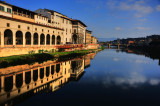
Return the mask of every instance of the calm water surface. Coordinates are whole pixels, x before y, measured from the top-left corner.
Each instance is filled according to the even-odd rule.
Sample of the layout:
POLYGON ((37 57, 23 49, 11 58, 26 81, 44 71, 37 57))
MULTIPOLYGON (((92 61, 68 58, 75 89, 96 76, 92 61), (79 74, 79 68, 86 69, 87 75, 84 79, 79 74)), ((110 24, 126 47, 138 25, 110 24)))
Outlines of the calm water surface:
MULTIPOLYGON (((19 102, 15 105, 22 106, 28 106, 35 105, 39 106, 60 105, 58 106, 65 105, 69 105, 82 106, 86 105, 90 106, 94 105, 99 106, 107 105, 110 106, 114 105, 117 106, 121 105, 122 106, 160 106, 160 66, 158 65, 159 61, 140 55, 133 54, 129 54, 124 52, 118 52, 115 50, 107 50, 107 49, 98 53, 97 53, 95 57, 90 62, 90 66, 84 69, 85 72, 78 79, 69 81, 65 84, 59 89, 53 92, 47 89, 41 92, 34 94, 19 102)), ((85 65, 85 58, 84 60, 84 67, 85 65)))

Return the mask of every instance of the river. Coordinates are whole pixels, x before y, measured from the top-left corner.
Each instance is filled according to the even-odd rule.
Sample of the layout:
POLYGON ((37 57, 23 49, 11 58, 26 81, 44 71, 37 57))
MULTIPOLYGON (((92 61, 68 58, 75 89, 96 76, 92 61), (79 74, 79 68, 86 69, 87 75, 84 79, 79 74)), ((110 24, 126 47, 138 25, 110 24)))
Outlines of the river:
POLYGON ((15 66, 3 70, 11 70, 10 72, 2 71, 1 78, 1 83, 0 100, 1 105, 35 106, 45 106, 56 105, 63 106, 61 105, 90 106, 102 106, 106 105, 111 106, 160 106, 160 71, 159 60, 156 59, 154 60, 150 58, 143 55, 138 55, 131 52, 122 52, 121 50, 111 49, 106 49, 97 53, 97 54, 93 53, 86 56, 66 61, 60 62, 55 62, 49 61, 42 64, 38 63, 33 66, 29 65, 24 68, 20 66, 15 66), (24 69, 27 67, 31 68, 32 71, 24 69), (25 70, 21 72, 22 69, 25 70))

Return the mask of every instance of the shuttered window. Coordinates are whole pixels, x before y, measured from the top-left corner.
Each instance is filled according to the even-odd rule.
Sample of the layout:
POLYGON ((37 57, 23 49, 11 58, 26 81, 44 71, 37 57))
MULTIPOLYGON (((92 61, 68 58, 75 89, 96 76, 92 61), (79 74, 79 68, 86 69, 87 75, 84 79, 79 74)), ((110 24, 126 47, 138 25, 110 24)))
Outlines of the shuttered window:
POLYGON ((5 11, 5 9, 2 5, 3 11, 5 11))

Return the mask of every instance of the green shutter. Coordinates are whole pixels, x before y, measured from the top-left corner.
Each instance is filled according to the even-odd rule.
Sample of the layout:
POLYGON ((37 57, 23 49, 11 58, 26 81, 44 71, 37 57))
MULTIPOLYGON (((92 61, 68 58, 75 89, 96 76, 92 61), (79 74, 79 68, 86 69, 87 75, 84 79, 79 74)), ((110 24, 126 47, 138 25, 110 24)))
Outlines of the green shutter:
POLYGON ((5 11, 5 8, 3 6, 3 11, 5 11))
POLYGON ((7 8, 7 12, 9 12, 9 8, 7 8))
POLYGON ((0 5, 0 9, 1 11, 1 7, 0 5))
POLYGON ((12 13, 12 9, 10 9, 10 13, 12 13))

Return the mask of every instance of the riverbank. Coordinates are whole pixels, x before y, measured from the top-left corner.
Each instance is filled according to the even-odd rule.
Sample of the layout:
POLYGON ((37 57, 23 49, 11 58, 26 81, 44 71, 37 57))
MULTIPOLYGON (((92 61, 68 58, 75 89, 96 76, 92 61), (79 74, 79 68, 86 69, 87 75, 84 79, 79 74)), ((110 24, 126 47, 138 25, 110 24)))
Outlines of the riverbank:
POLYGON ((32 54, 20 55, 14 56, 4 57, 0 58, 0 68, 4 68, 10 66, 20 65, 27 64, 32 64, 36 62, 40 62, 39 63, 49 60, 65 60, 67 58, 71 59, 74 58, 85 55, 92 52, 97 51, 93 49, 89 50, 80 50, 67 52, 63 52, 47 53, 42 53, 32 54))
POLYGON ((160 52, 160 47, 158 46, 150 46, 144 45, 146 46, 130 46, 127 48, 122 49, 123 51, 127 51, 130 50, 136 54, 143 55, 144 55, 153 59, 160 59, 160 54, 159 56, 160 52))

